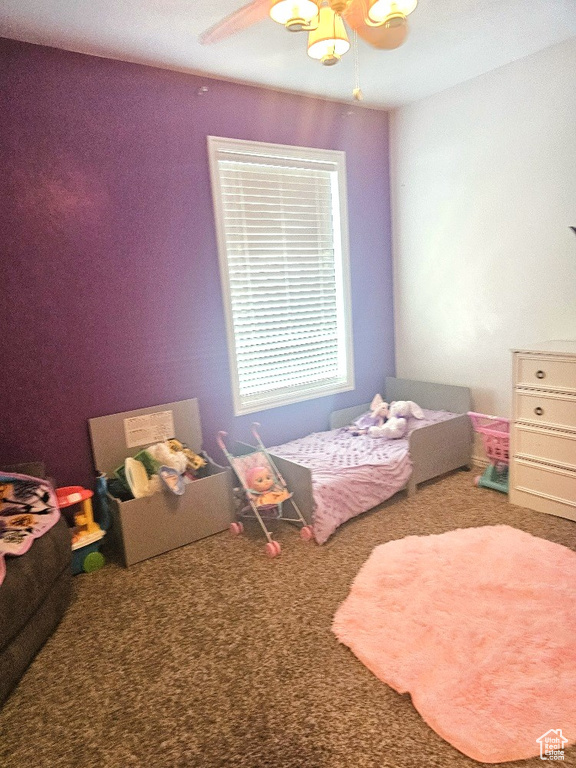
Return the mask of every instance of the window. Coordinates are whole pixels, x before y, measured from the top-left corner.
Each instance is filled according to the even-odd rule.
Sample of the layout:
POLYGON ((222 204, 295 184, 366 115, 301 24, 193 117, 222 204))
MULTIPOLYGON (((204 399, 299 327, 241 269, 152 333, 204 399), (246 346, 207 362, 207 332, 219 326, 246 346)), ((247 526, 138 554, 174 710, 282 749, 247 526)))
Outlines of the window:
POLYGON ((353 381, 344 152, 339 152, 208 137, 214 205, 227 328, 235 411, 237 415, 353 389, 353 381))

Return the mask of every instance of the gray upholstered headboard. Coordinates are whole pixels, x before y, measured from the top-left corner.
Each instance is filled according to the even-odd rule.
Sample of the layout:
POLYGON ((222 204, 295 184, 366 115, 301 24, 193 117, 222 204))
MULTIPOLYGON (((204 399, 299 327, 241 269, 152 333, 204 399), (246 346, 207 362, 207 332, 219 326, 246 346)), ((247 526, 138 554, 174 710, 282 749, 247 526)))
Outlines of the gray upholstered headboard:
POLYGON ((397 400, 410 400, 416 402, 420 407, 431 410, 442 410, 454 413, 467 413, 471 408, 471 393, 467 387, 425 382, 391 377, 387 377, 385 381, 385 398, 388 403, 397 400))

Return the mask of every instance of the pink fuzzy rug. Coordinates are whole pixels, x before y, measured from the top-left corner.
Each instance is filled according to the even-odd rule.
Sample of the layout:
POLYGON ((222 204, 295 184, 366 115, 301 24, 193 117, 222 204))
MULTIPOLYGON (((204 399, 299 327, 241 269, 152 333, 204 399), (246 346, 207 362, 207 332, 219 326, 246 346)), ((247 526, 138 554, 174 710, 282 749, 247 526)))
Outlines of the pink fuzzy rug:
POLYGON ((409 692, 417 711, 440 736, 466 755, 481 762, 498 763, 541 755, 538 739, 552 729, 561 730, 565 748, 576 740, 576 552, 505 525, 455 530, 439 535, 405 538, 377 546, 353 582, 349 595, 337 610, 333 624, 333 631, 376 676, 400 693, 409 692))

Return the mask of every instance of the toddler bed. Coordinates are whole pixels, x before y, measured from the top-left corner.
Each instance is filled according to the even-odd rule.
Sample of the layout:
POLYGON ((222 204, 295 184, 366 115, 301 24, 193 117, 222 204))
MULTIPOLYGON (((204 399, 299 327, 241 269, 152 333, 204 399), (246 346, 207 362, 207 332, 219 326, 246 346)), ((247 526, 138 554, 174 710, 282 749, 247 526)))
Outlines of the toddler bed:
POLYGON ((406 437, 398 439, 374 438, 367 435, 354 435, 342 429, 368 410, 369 403, 334 412, 331 416, 330 431, 317 433, 269 449, 269 453, 285 480, 307 523, 312 525, 316 541, 321 545, 345 521, 382 503, 404 487, 412 495, 418 484, 458 468, 470 466, 473 440, 473 432, 468 412, 471 406, 469 388, 387 377, 383 396, 386 401, 413 400, 423 409, 425 419, 409 418, 406 437))

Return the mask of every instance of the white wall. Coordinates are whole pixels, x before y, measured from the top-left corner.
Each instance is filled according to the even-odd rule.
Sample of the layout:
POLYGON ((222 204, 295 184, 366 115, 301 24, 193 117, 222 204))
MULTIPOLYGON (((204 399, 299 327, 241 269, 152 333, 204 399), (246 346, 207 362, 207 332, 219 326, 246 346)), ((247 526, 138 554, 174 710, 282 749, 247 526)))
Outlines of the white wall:
POLYGON ((392 117, 391 156, 392 225, 395 280, 395 333, 397 376, 471 386, 475 410, 505 416, 511 415, 511 348, 549 339, 576 339, 576 235, 568 227, 576 225, 576 38, 572 39, 395 112, 392 117))

